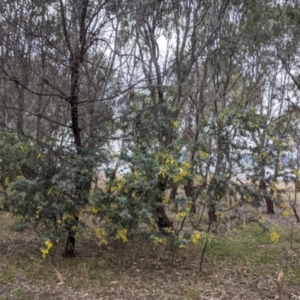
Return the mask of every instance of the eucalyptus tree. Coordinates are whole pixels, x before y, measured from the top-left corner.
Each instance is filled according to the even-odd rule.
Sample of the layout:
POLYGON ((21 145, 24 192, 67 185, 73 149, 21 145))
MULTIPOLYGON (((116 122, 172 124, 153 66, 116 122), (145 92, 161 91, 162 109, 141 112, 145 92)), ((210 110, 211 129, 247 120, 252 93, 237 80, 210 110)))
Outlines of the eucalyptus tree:
MULTIPOLYGON (((144 93, 152 107, 159 129, 155 140, 161 152, 165 151, 173 154, 175 159, 179 159, 182 146, 179 141, 181 122, 185 113, 183 108, 191 97, 197 97, 196 93, 204 93, 206 78, 200 74, 202 62, 205 70, 208 58, 215 47, 215 42, 221 29, 223 20, 227 13, 229 1, 194 1, 173 1, 159 2, 135 1, 131 2, 133 14, 132 24, 135 47, 134 54, 137 60, 136 69, 142 73, 145 79, 145 83, 138 86, 144 93), (203 82, 200 90, 196 87, 199 82, 203 82)), ((167 186, 168 176, 161 175, 158 179, 156 201, 157 205, 158 225, 161 229, 172 226, 172 223, 164 211, 163 200, 166 190, 171 187, 174 196, 177 186, 167 186)), ((206 100, 202 97, 202 104, 198 104, 198 111, 196 112, 198 123, 202 121, 201 112, 205 105, 206 100)), ((199 131, 196 135, 194 143, 198 139, 199 131)), ((138 101, 138 96, 131 101, 138 101)))
POLYGON ((8 70, 14 70, 14 75, 11 75, 13 80, 11 85, 2 75, 2 100, 8 107, 12 101, 15 109, 13 114, 16 118, 5 118, 9 113, 5 107, 2 107, 3 119, 7 121, 2 125, 6 126, 10 123, 14 123, 15 128, 19 133, 23 132, 25 126, 24 122, 25 96, 26 98, 25 91, 29 84, 30 78, 30 73, 29 68, 30 62, 33 56, 34 47, 33 37, 27 32, 35 25, 33 19, 35 14, 33 12, 33 5, 29 3, 25 5, 24 1, 8 1, 1 4, 1 23, 2 27, 1 34, 1 62, 2 70, 6 75, 8 70), (22 88, 18 85, 18 81, 20 81, 24 88, 22 88), (23 10, 18 9, 23 4, 23 10))
MULTIPOLYGON (((273 31, 280 25, 280 20, 274 20, 274 11, 281 13, 285 8, 270 1, 248 3, 244 1, 239 1, 229 6, 227 17, 223 22, 219 35, 215 41, 217 45, 208 57, 206 66, 202 59, 203 66, 199 70, 200 74, 206 79, 205 98, 210 99, 202 113, 202 120, 210 115, 212 133, 205 132, 201 137, 201 141, 208 140, 208 136, 212 137, 206 147, 210 149, 210 154, 214 153, 215 163, 209 154, 204 151, 196 152, 196 160, 201 160, 200 155, 207 157, 206 170, 214 170, 206 192, 207 196, 211 199, 211 211, 215 212, 215 204, 222 204, 218 200, 226 196, 231 189, 229 186, 230 180, 242 172, 246 172, 249 176, 254 173, 255 181, 260 189, 259 198, 265 198, 267 205, 267 212, 274 213, 274 205, 272 199, 272 188, 270 195, 267 191, 266 178, 266 166, 276 169, 274 178, 278 177, 280 155, 287 147, 287 143, 279 139, 276 129, 278 122, 286 112, 285 98, 288 94, 287 79, 283 74, 278 58, 274 53, 275 47, 272 38, 276 36, 273 31), (239 161, 248 150, 256 157, 256 162, 251 170, 245 170, 239 161), (258 148, 264 155, 257 155, 258 148), (234 172, 234 167, 238 167, 238 173, 234 172), (251 140, 255 146, 251 145, 251 140), (262 5, 265 9, 261 9, 262 5)), ((193 132, 193 122, 189 121, 194 113, 187 115, 188 125, 184 133, 193 132)), ((194 186, 190 183, 186 190, 190 193, 194 186)), ((207 181, 202 171, 203 184, 207 181)), ((212 212, 211 219, 216 219, 216 215, 212 212)), ((202 84, 195 85, 200 89, 202 84)))
POLYGON ((282 65, 286 72, 290 77, 296 88, 300 91, 299 72, 299 54, 300 46, 299 42, 300 38, 299 21, 300 17, 299 12, 299 2, 294 0, 290 0, 283 3, 278 3, 272 10, 272 19, 274 23, 273 29, 273 33, 274 39, 273 44, 276 50, 277 57, 282 63, 282 65), (275 23, 274 21, 278 21, 275 23))
POLYGON ((289 165, 282 165, 283 160, 282 156, 291 151, 289 133, 293 132, 292 113, 298 111, 297 100, 299 94, 297 84, 297 60, 299 48, 299 35, 297 1, 279 1, 275 2, 271 1, 253 1, 252 9, 253 13, 248 15, 248 19, 244 19, 243 26, 247 29, 246 31, 249 43, 243 42, 248 48, 247 56, 252 57, 250 61, 253 65, 253 77, 257 81, 258 87, 256 96, 253 102, 253 106, 256 110, 257 114, 253 121, 257 123, 257 127, 251 135, 251 139, 254 141, 255 145, 252 149, 255 153, 253 153, 256 159, 254 174, 257 181, 267 201, 267 209, 270 214, 274 212, 273 204, 272 200, 274 192, 273 186, 278 177, 288 178, 285 174, 289 172, 289 165), (265 167, 267 166, 274 170, 273 178, 274 182, 270 184, 270 193, 266 193, 266 184, 265 167))
POLYGON ((189 158, 193 166, 194 172, 199 175, 201 184, 194 184, 194 179, 190 178, 185 187, 186 193, 195 201, 202 192, 202 198, 208 199, 209 216, 211 221, 217 220, 216 207, 221 206, 231 189, 231 181, 239 175, 237 167, 240 153, 244 144, 239 146, 240 137, 242 129, 251 116, 251 106, 255 84, 251 86, 251 78, 247 74, 247 58, 245 54, 247 46, 244 40, 247 34, 241 24, 243 19, 248 15, 242 11, 237 3, 229 3, 228 12, 224 18, 220 29, 215 39, 197 61, 193 79, 189 85, 188 99, 184 104, 182 123, 183 136, 189 145, 190 154, 189 158))

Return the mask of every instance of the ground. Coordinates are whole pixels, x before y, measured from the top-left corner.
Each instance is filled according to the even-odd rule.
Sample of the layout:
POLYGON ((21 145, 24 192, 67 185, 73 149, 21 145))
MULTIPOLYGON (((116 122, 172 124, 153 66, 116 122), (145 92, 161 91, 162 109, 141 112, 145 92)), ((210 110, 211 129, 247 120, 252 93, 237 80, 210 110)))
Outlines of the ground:
POLYGON ((105 248, 99 247, 95 239, 78 235, 75 259, 63 260, 60 255, 63 251, 63 243, 57 245, 45 260, 41 257, 39 240, 29 228, 21 232, 17 230, 16 220, 4 214, 0 214, 0 299, 114 299, 158 299, 162 300, 189 299, 231 300, 236 299, 300 299, 300 225, 293 222, 292 218, 283 218, 278 210, 275 216, 264 215, 265 222, 276 226, 281 239, 276 243, 272 242, 268 233, 258 224, 254 223, 232 230, 222 231, 222 225, 219 226, 214 238, 209 244, 204 257, 202 270, 198 271, 204 243, 196 247, 192 246, 176 251, 169 245, 160 246, 138 239, 135 244, 119 245, 114 244, 105 248), (277 280, 280 271, 284 272, 283 294, 279 293, 277 280))

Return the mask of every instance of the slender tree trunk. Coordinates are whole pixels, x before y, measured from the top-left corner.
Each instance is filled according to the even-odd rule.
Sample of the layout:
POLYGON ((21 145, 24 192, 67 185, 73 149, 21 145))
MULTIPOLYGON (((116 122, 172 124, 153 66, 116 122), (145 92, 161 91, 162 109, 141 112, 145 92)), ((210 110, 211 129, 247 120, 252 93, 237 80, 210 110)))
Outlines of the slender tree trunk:
POLYGON ((216 203, 215 205, 214 200, 210 200, 208 204, 208 212, 209 222, 217 222, 218 218, 217 220, 216 207, 216 203))
MULTIPOLYGON (((300 190, 300 183, 299 176, 296 176, 295 181, 294 197, 294 201, 292 202, 289 194, 289 203, 292 209, 297 222, 298 223, 300 223, 300 218, 297 212, 296 206, 297 202, 297 194, 300 190)), ((297 166, 297 174, 299 174, 299 169, 297 166)))
MULTIPOLYGON (((175 199, 177 194, 178 186, 176 185, 177 186, 173 186, 171 190, 169 195, 169 199, 174 202, 175 199)), ((175 203, 175 210, 177 213, 178 209, 178 205, 179 204, 175 203)))
POLYGON ((168 217, 162 204, 158 204, 156 208, 156 213, 157 219, 156 223, 160 231, 164 233, 165 232, 164 229, 167 228, 171 228, 173 227, 173 223, 168 217))
POLYGON ((218 219, 217 216, 216 204, 219 198, 218 190, 218 186, 217 181, 215 178, 212 178, 208 188, 209 199, 207 201, 207 208, 208 212, 209 222, 217 222, 218 219))
POLYGON ((190 211, 190 213, 195 214, 196 212, 196 205, 195 193, 194 191, 195 187, 194 187, 192 179, 188 179, 186 185, 185 183, 184 188, 186 196, 192 200, 192 205, 190 211))
MULTIPOLYGON (((77 153, 79 156, 83 155, 81 131, 79 124, 79 115, 78 108, 80 84, 79 80, 80 74, 80 69, 84 60, 84 55, 88 47, 86 37, 87 32, 86 23, 87 8, 89 4, 89 0, 82 0, 81 3, 79 21, 79 43, 77 47, 73 48, 70 41, 70 38, 66 23, 65 6, 62 0, 60 0, 60 4, 62 23, 65 40, 68 48, 70 57, 69 59, 70 81, 70 97, 67 99, 70 106, 71 114, 71 127, 74 139, 74 143, 77 153)), ((74 252, 75 244, 75 232, 72 228, 77 225, 79 219, 78 204, 82 204, 87 201, 86 193, 91 187, 91 180, 84 182, 81 181, 81 173, 79 170, 75 177, 75 197, 74 210, 73 215, 74 219, 74 223, 68 230, 68 235, 64 254, 63 252, 63 257, 69 258, 75 256, 74 252)))
POLYGON ((174 200, 175 199, 177 194, 178 186, 176 185, 177 186, 173 186, 170 192, 169 197, 170 200, 174 200))
POLYGON ((223 157, 224 159, 223 145, 221 140, 220 137, 222 130, 222 124, 219 123, 218 126, 219 128, 218 132, 217 157, 215 173, 215 174, 210 183, 208 189, 210 196, 208 200, 207 207, 208 205, 208 213, 209 221, 212 222, 216 222, 217 220, 216 204, 219 199, 221 199, 220 190, 220 186, 218 181, 216 177, 221 177, 223 172, 223 157))
POLYGON ((155 210, 156 218, 156 223, 160 231, 165 232, 164 229, 167 228, 171 228, 173 227, 173 223, 168 217, 166 213, 164 208, 163 203, 164 194, 166 190, 166 181, 164 178, 160 178, 160 179, 157 186, 159 191, 156 198, 156 206, 155 210))
POLYGON ((274 208, 274 204, 272 199, 268 193, 267 188, 266 182, 265 179, 261 179, 259 183, 259 189, 260 189, 262 193, 264 198, 265 198, 267 209, 267 213, 270 214, 275 214, 274 208))

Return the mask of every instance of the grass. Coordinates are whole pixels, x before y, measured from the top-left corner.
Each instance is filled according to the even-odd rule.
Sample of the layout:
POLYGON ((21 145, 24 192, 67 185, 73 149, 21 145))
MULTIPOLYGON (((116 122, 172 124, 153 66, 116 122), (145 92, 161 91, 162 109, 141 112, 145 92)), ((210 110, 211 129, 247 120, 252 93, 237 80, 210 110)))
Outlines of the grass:
POLYGON ((11 292, 13 296, 13 298, 18 299, 27 299, 29 300, 34 298, 34 294, 32 292, 28 291, 24 291, 20 289, 17 288, 17 289, 12 290, 11 292))
POLYGON ((190 246, 175 252, 169 245, 157 246, 150 242, 137 241, 138 252, 129 244, 125 247, 120 247, 116 244, 103 249, 99 248, 96 241, 92 240, 86 235, 81 233, 77 243, 77 258, 69 260, 62 260, 63 243, 58 245, 46 259, 42 259, 39 250, 39 243, 28 227, 22 231, 16 230, 15 225, 19 222, 5 215, 0 215, 0 257, 4 258, 0 260, 0 299, 69 299, 70 293, 76 293, 74 299, 158 299, 222 299, 225 290, 228 297, 223 299, 233 299, 235 295, 242 293, 239 299, 264 299, 268 293, 276 297, 276 279, 279 271, 283 270, 285 274, 285 287, 291 298, 295 295, 299 295, 300 277, 299 258, 300 230, 296 225, 294 231, 293 250, 290 246, 290 226, 279 224, 276 228, 280 236, 278 243, 272 242, 268 233, 258 223, 251 223, 240 229, 225 231, 226 226, 222 226, 208 245, 204 258, 203 271, 199 273, 199 263, 204 242, 197 247, 190 246))
MULTIPOLYGON (((216 261, 220 265, 224 266, 229 265, 234 265, 237 267, 246 266, 258 272, 263 275, 267 273, 270 274, 274 274, 280 270, 283 270, 287 276, 289 282, 300 286, 300 273, 298 255, 297 255, 300 243, 298 238, 295 238, 293 242, 293 249, 290 248, 290 230, 286 227, 278 227, 278 231, 280 236, 279 242, 275 243, 271 241, 269 234, 262 229, 258 224, 250 224, 245 229, 237 231, 234 235, 232 233, 225 236, 214 239, 207 249, 206 258, 216 261)), ((298 227, 294 235, 299 238, 300 233, 300 231, 298 227)))

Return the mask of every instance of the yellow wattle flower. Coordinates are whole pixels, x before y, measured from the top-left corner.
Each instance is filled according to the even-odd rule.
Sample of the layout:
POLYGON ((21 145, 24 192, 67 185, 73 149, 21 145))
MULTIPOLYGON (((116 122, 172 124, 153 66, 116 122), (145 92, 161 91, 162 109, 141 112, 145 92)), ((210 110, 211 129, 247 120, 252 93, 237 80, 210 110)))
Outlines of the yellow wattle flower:
POLYGON ((196 232, 192 232, 194 233, 192 234, 190 239, 191 241, 194 245, 198 243, 200 241, 201 237, 201 233, 198 231, 194 231, 196 232))
POLYGON ((183 211, 182 212, 178 212, 175 217, 176 217, 176 219, 180 220, 186 217, 187 215, 187 213, 183 211))
POLYGON ((53 246, 52 242, 50 240, 46 240, 48 241, 45 241, 45 245, 47 250, 51 249, 53 246))
POLYGON ((49 252, 49 250, 48 249, 40 248, 41 254, 42 252, 42 257, 45 258, 49 252))
POLYGON ((275 242, 276 243, 278 242, 280 237, 278 233, 276 232, 274 228, 270 228, 270 237, 271 241, 275 242))
POLYGON ((128 241, 127 234, 127 229, 123 228, 125 229, 118 229, 116 237, 117 240, 121 240, 124 244, 125 243, 128 241))

